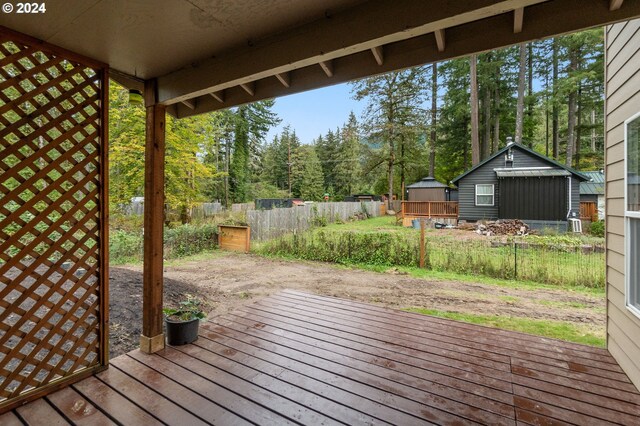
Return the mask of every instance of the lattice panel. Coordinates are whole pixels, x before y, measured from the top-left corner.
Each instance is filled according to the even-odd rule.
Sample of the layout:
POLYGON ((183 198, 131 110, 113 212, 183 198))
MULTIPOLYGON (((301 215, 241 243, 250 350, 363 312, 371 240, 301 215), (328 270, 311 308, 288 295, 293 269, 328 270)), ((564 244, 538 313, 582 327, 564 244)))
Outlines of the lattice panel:
POLYGON ((40 46, 0 32, 0 404, 60 380, 104 363, 104 322, 106 314, 100 306, 103 292, 101 239, 104 174, 102 112, 105 69, 66 59, 60 53, 44 49, 40 46))

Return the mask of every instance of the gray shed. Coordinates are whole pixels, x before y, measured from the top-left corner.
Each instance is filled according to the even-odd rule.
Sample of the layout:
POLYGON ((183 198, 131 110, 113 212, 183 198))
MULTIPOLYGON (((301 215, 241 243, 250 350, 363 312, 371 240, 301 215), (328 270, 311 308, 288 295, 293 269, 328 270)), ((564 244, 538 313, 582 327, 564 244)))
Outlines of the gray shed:
POLYGON ((428 176, 417 182, 407 186, 408 197, 408 201, 449 201, 449 187, 441 182, 437 181, 434 177, 428 176))

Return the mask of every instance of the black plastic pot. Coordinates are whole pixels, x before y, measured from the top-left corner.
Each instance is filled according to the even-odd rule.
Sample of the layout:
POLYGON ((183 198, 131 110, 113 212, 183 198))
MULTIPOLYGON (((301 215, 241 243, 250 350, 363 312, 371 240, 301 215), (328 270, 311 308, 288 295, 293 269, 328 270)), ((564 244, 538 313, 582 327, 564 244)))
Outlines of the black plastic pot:
POLYGON ((165 321, 167 333, 167 340, 169 345, 176 346, 192 343, 197 339, 198 333, 199 319, 195 319, 188 321, 173 320, 165 317, 165 321))

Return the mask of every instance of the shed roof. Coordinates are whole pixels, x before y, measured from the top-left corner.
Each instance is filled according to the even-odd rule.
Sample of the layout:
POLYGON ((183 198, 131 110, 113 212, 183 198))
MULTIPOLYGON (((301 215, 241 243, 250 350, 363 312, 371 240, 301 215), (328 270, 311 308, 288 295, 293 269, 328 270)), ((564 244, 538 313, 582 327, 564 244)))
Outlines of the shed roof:
POLYGON ((453 179, 452 182, 457 185, 457 182, 495 158, 505 153, 508 149, 512 148, 519 149, 532 155, 548 163, 550 166, 568 171, 572 175, 581 181, 586 181, 590 179, 583 174, 554 160, 543 155, 521 144, 516 143, 512 143, 499 150, 495 153, 467 171, 453 179))
POLYGON ((584 171, 583 174, 590 178, 591 181, 581 182, 580 187, 580 194, 587 195, 604 195, 604 190, 605 182, 604 173, 601 171, 584 171))
POLYGON ((447 188, 448 186, 436 180, 434 177, 429 176, 425 177, 419 181, 407 186, 407 189, 424 188, 447 188))

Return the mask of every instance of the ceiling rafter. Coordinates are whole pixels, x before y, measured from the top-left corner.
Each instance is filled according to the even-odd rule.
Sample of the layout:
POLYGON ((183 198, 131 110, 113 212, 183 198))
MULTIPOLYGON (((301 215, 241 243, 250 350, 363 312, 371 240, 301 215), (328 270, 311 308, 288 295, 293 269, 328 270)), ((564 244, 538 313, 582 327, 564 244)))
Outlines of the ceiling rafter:
POLYGON ((332 59, 327 61, 323 61, 319 62, 320 67, 321 67, 327 76, 328 77, 332 77, 334 74, 333 63, 332 59))
POLYGON ((215 99, 221 103, 224 103, 225 99, 225 95, 224 90, 221 91, 209 93, 215 99))
POLYGON ((193 99, 189 99, 181 101, 182 105, 183 104, 192 110, 195 110, 196 108, 196 100, 195 98, 193 99))
POLYGON ((513 32, 516 34, 522 32, 523 27, 524 9, 523 7, 514 10, 514 21, 513 32))
POLYGON ((244 83, 240 84, 240 87, 247 93, 251 96, 254 96, 255 94, 255 82, 251 82, 249 83, 244 83))
POLYGON ((620 9, 623 3, 623 0, 610 0, 609 6, 609 10, 612 11, 620 9))
POLYGON ((440 52, 444 52, 446 46, 445 45, 445 29, 439 29, 434 32, 438 51, 440 52))
POLYGON ((291 84, 290 72, 286 72, 284 73, 279 73, 275 74, 276 78, 281 82, 284 87, 289 88, 291 84))
POLYGON ((383 65, 384 61, 384 55, 383 48, 382 46, 379 46, 371 48, 372 53, 378 65, 383 65))

